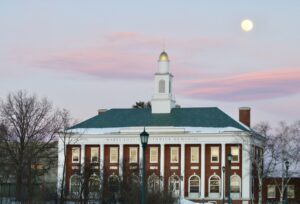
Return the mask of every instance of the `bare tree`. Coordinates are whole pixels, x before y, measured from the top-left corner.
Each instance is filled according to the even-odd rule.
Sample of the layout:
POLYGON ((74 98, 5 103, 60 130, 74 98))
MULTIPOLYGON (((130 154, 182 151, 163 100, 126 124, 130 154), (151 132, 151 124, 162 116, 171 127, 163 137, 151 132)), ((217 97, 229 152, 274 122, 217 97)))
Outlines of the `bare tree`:
POLYGON ((277 160, 275 152, 275 147, 273 135, 270 132, 271 128, 269 124, 265 122, 262 122, 253 127, 254 130, 250 139, 250 143, 248 151, 250 156, 250 160, 252 167, 253 183, 257 185, 258 189, 258 203, 261 204, 262 202, 262 191, 264 182, 267 177, 274 171, 276 164, 276 160, 277 160))
POLYGON ((151 108, 151 102, 149 101, 147 102, 139 101, 135 103, 132 107, 137 109, 150 108, 151 108))
POLYGON ((73 121, 70 115, 69 111, 68 111, 64 109, 60 112, 61 120, 61 130, 59 133, 58 139, 59 144, 59 148, 58 152, 63 154, 63 162, 59 161, 59 165, 62 165, 62 171, 58 178, 59 178, 59 184, 58 188, 59 196, 59 204, 63 204, 65 200, 66 192, 65 178, 67 162, 67 146, 72 144, 76 144, 78 141, 80 137, 78 136, 74 137, 74 133, 68 129, 75 124, 75 121, 73 121))
POLYGON ((280 201, 283 201, 284 197, 284 193, 285 193, 287 189, 287 185, 291 178, 300 175, 300 147, 299 143, 300 131, 300 121, 297 121, 289 125, 285 122, 280 122, 278 128, 275 129, 274 140, 274 147, 275 151, 276 165, 275 169, 271 175, 274 179, 276 186, 280 193, 280 201), (289 161, 289 168, 287 173, 285 163, 289 161))
POLYGON ((6 157, 13 168, 16 180, 16 200, 20 201, 24 199, 23 191, 28 194, 29 201, 32 197, 31 193, 32 183, 32 166, 42 160, 50 165, 54 163, 52 159, 50 150, 56 145, 55 141, 57 133, 61 130, 61 121, 57 110, 55 110, 50 102, 46 98, 40 99, 34 95, 30 95, 25 91, 19 91, 8 95, 5 101, 1 101, 0 110, 0 122, 5 130, 0 136, 3 150, 6 154, 6 157), (26 183, 26 189, 24 186, 26 183))

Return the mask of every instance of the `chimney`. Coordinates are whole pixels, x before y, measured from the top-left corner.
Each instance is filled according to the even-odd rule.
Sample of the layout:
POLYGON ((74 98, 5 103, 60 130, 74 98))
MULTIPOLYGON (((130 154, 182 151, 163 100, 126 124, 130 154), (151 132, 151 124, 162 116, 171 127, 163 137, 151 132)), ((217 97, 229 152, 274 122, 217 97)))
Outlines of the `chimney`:
POLYGON ((245 125, 249 127, 250 127, 251 115, 251 108, 249 107, 240 107, 239 110, 239 121, 245 125))
POLYGON ((99 109, 98 111, 98 115, 100 115, 107 111, 107 109, 99 109))

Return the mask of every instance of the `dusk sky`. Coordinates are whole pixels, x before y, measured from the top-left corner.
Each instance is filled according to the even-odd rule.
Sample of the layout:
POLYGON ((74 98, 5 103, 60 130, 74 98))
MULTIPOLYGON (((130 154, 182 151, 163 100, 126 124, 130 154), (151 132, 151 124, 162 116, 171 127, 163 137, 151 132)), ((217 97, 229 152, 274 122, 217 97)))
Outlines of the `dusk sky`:
POLYGON ((283 120, 290 122, 300 119, 300 0, 279 1, 273 0, 226 1, 202 0, 126 1, 42 0, 10 1, 0 0, 0 98, 4 99, 8 93, 23 89, 49 99, 55 106, 68 109, 74 118, 81 120, 94 116, 99 108, 129 108, 137 101, 150 101, 152 96, 154 85, 154 74, 157 70, 157 60, 164 46, 171 61, 171 71, 174 76, 174 92, 177 103, 184 107, 212 107, 216 106, 237 119, 239 106, 247 106, 252 108, 252 124, 262 121, 269 121, 272 125, 283 120), (243 19, 250 19, 255 23, 252 32, 244 32, 239 25, 243 19))

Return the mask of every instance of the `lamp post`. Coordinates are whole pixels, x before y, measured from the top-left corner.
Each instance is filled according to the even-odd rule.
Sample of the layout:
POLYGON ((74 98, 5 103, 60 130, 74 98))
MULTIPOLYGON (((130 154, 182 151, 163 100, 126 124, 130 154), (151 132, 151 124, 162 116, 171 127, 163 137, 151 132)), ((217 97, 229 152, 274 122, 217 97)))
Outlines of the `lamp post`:
POLYGON ((228 165, 229 163, 228 168, 228 204, 229 204, 233 203, 231 201, 231 186, 230 182, 231 183, 230 179, 231 171, 231 167, 232 155, 230 152, 227 157, 228 161, 228 165))
POLYGON ((285 162, 286 169, 285 180, 285 186, 284 190, 285 194, 284 193, 285 197, 285 203, 288 204, 288 191, 287 193, 288 189, 288 184, 287 186, 288 182, 288 176, 289 162, 287 159, 285 162))
POLYGON ((225 202, 225 194, 224 196, 225 192, 225 171, 226 169, 224 165, 222 168, 223 174, 222 181, 223 185, 222 183, 223 187, 223 193, 222 191, 223 197, 223 202, 222 203, 224 204, 225 202))
POLYGON ((145 157, 146 151, 146 149, 148 141, 149 135, 145 130, 145 127, 142 133, 140 133, 140 137, 143 151, 143 155, 142 162, 143 160, 142 175, 142 189, 141 200, 141 204, 145 204, 145 185, 146 169, 146 160, 145 162, 146 156, 145 157))

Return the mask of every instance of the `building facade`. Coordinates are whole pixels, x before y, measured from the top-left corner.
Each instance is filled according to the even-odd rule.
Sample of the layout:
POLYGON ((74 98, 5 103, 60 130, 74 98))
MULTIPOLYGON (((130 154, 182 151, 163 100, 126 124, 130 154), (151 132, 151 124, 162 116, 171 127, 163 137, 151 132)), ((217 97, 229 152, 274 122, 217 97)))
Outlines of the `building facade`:
POLYGON ((218 108, 214 107, 187 108, 177 107, 172 90, 173 76, 170 71, 169 58, 166 52, 161 52, 158 63, 158 71, 155 75, 154 82, 154 93, 151 102, 152 108, 134 109, 120 109, 100 110, 98 115, 76 125, 70 129, 73 138, 77 138, 76 143, 66 143, 67 157, 65 174, 63 175, 64 156, 62 152, 64 145, 61 141, 59 145, 59 166, 58 170, 59 182, 64 175, 68 192, 72 192, 78 188, 74 182, 78 174, 83 171, 82 166, 87 163, 93 170, 92 175, 104 182, 111 180, 118 181, 129 175, 134 176, 139 180, 142 158, 142 147, 140 141, 140 133, 145 129, 150 135, 146 152, 146 174, 147 188, 149 192, 167 190, 175 197, 181 197, 189 200, 216 203, 222 203, 223 199, 227 200, 230 180, 231 197, 235 203, 250 203, 253 199, 253 181, 251 176, 252 168, 250 154, 255 146, 259 146, 262 139, 253 135, 250 126, 250 108, 239 108, 240 121, 236 121, 218 108), (232 154, 232 159, 230 167, 227 158, 228 154, 232 154))

